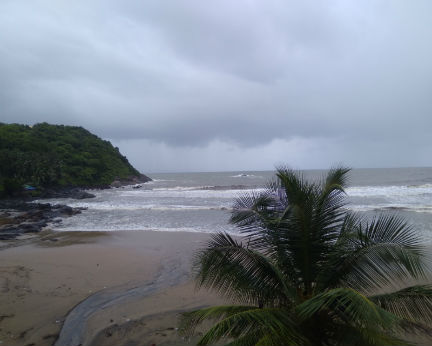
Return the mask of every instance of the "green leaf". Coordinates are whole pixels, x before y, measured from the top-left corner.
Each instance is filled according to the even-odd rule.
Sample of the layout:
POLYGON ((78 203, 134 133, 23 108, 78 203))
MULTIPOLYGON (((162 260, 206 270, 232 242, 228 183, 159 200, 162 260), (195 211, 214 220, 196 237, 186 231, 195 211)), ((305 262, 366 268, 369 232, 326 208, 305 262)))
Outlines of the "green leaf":
POLYGON ((180 320, 180 327, 179 329, 182 334, 189 336, 193 334, 196 327, 204 321, 207 320, 220 320, 227 317, 237 313, 249 310, 256 309, 256 307, 250 306, 227 305, 225 306, 218 306, 206 308, 189 312, 183 313, 180 320))
POLYGON ((199 340, 198 345, 208 345, 222 338, 241 338, 251 333, 255 334, 259 329, 264 335, 275 335, 279 341, 283 339, 286 344, 293 345, 303 345, 307 344, 307 339, 301 335, 298 326, 290 316, 289 312, 282 309, 273 309, 265 308, 263 309, 256 309, 238 312, 220 321, 207 331, 203 337, 199 340))
POLYGON ((364 326, 372 328, 380 327, 388 330, 392 330, 396 327, 399 320, 395 315, 383 309, 359 292, 349 288, 337 288, 316 295, 301 304, 297 307, 297 311, 300 318, 304 320, 311 318, 321 312, 330 312, 335 314, 340 318, 356 325, 359 327, 364 326))
POLYGON ((290 305, 297 297, 297 291, 287 283, 281 270, 265 256, 261 253, 250 249, 239 243, 226 233, 219 233, 212 236, 212 240, 204 250, 198 253, 195 259, 196 267, 196 279, 199 287, 204 286, 215 290, 227 298, 235 298, 240 301, 256 305, 263 304, 270 305, 279 304, 290 305))
POLYGON ((376 303, 377 305, 399 317, 412 321, 421 322, 431 325, 432 323, 432 285, 417 285, 404 288, 394 292, 387 293, 371 296, 370 300, 376 303))

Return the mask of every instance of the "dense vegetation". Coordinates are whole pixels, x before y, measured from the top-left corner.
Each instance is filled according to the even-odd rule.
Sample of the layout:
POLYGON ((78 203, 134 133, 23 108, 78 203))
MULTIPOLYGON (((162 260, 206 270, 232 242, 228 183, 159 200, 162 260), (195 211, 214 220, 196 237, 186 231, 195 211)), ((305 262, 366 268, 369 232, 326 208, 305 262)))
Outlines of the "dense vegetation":
POLYGON ((207 345, 224 338, 228 345, 250 346, 315 345, 412 345, 404 337, 424 334, 430 337, 432 330, 432 285, 415 284, 426 280, 428 273, 425 251, 416 232, 402 220, 394 216, 381 215, 372 220, 367 220, 346 210, 344 190, 348 169, 332 169, 322 182, 309 182, 296 172, 282 168, 277 171, 277 178, 264 193, 247 194, 236 201, 231 221, 238 226, 245 238, 242 242, 225 233, 217 233, 205 248, 196 255, 197 285, 213 289, 238 304, 206 308, 185 314, 183 318, 183 331, 191 333, 200 322, 211 319, 216 323, 199 339, 198 345, 207 345))
POLYGON ((126 158, 120 154, 118 148, 114 148, 110 142, 101 139, 81 127, 54 125, 43 123, 30 126, 15 124, 0 124, 0 195, 8 195, 22 188, 23 184, 29 184, 41 188, 49 186, 84 186, 93 187, 106 185, 112 183, 116 179, 125 179, 131 176, 138 176, 139 172, 131 166, 126 158))

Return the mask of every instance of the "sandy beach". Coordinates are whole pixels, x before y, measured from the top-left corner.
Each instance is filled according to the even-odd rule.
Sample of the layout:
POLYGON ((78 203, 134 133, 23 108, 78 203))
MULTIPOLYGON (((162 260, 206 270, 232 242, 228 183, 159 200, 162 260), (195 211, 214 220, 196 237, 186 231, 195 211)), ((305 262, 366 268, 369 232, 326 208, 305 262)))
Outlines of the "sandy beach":
POLYGON ((184 340, 176 331, 179 313, 186 310, 222 302, 219 298, 205 291, 196 291, 191 278, 191 261, 194 251, 203 245, 210 235, 201 233, 133 231, 119 232, 45 232, 34 238, 21 242, 19 246, 3 247, 0 251, 0 307, 0 340, 3 345, 17 346, 80 345, 184 345, 193 344, 191 340, 184 340), (68 333, 59 334, 65 324, 74 327, 68 333), (80 308, 85 310, 84 315, 79 315, 80 308), (76 322, 70 318, 77 314, 76 322))
MULTIPOLYGON (((195 345, 197 338, 187 341, 177 331, 180 312, 206 306, 226 303, 219 297, 205 290, 197 291, 191 277, 191 264, 193 255, 197 249, 205 245, 210 235, 205 233, 181 232, 123 231, 111 232, 58 232, 46 231, 32 238, 0 243, 0 341, 0 345, 17 346, 154 346, 195 345)), ((430 344, 421 338, 415 341, 422 345, 430 344)))

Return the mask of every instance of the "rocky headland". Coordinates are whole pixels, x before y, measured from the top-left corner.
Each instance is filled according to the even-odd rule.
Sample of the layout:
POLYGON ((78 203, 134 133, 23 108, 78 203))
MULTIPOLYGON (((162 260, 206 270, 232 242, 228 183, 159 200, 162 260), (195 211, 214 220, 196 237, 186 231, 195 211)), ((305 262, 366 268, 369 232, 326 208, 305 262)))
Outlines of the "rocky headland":
POLYGON ((61 222, 62 218, 81 212, 81 210, 63 205, 52 205, 48 203, 34 203, 35 200, 58 198, 86 199, 96 196, 87 190, 103 189, 119 187, 126 185, 138 185, 152 180, 132 166, 119 150, 109 142, 100 138, 81 127, 57 125, 42 123, 31 126, 16 124, 0 124, 0 240, 14 239, 18 236, 27 233, 38 233, 51 222, 61 222))

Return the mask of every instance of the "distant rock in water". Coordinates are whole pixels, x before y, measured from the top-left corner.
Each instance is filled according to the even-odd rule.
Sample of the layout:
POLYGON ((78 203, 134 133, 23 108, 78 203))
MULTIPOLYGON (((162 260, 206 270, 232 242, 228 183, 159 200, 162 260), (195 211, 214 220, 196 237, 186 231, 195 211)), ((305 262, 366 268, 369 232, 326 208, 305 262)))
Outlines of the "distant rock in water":
POLYGON ((27 195, 44 197, 45 195, 83 199, 93 197, 88 193, 73 188, 108 188, 112 186, 118 186, 135 184, 147 182, 151 179, 137 171, 110 141, 103 140, 81 127, 57 125, 43 123, 32 126, 16 124, 0 124, 0 197, 27 195))

